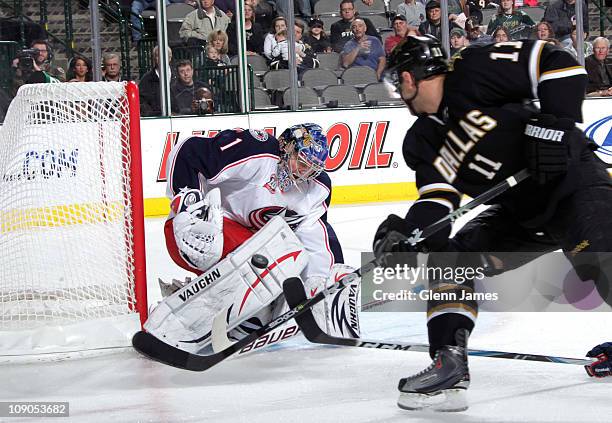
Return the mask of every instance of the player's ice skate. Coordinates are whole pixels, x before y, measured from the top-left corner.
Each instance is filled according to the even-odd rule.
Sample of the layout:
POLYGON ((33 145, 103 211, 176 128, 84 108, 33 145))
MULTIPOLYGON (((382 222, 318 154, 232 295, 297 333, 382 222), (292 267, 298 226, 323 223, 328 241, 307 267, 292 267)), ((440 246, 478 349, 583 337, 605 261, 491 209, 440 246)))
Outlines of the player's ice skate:
POLYGON ((425 410, 455 412, 467 410, 468 406, 466 392, 470 382, 469 371, 467 361, 467 331, 457 331, 457 346, 444 346, 437 351, 431 364, 424 370, 410 377, 401 379, 398 386, 400 393, 398 404, 400 408, 408 410, 425 410))

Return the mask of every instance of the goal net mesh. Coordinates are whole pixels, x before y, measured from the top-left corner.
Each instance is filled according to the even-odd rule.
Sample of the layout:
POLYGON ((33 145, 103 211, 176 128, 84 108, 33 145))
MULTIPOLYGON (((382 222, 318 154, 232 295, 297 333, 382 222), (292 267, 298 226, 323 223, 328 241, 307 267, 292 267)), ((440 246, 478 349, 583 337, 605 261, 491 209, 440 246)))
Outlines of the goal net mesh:
POLYGON ((130 179, 129 108, 125 83, 96 83, 33 84, 23 86, 11 104, 0 135, 0 331, 22 331, 48 325, 62 325, 135 313, 134 253, 130 179))

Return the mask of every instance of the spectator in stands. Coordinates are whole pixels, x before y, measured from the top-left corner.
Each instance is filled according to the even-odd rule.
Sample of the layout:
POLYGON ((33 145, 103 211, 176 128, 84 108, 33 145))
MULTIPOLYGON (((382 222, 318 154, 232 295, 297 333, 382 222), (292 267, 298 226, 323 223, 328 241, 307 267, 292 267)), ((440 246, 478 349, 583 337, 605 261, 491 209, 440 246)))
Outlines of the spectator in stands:
POLYGON ((494 42, 498 43, 501 42, 508 42, 510 39, 508 34, 508 30, 504 27, 500 26, 494 30, 492 35, 493 37, 494 42))
POLYGON ((201 0, 201 8, 193 11, 186 15, 185 19, 182 24, 179 33, 180 37, 188 43, 197 44, 204 44, 210 33, 216 30, 226 31, 229 25, 230 21, 226 14, 214 5, 215 0, 201 0))
POLYGON ((213 93, 209 88, 205 87, 200 87, 195 92, 195 99, 192 108, 193 112, 199 115, 214 114, 214 108, 213 93))
MULTIPOLYGON (((574 26, 571 34, 572 44, 565 48, 577 58, 578 58, 577 47, 577 31, 575 26, 574 26)), ((583 44, 583 53, 585 58, 593 53, 593 47, 592 43, 586 41, 587 35, 589 34, 585 33, 583 39, 585 40, 583 44)))
POLYGON ((215 0, 215 6, 223 12, 231 20, 235 14, 235 1, 233 0, 215 0))
POLYGON ((380 80, 386 64, 386 59, 382 44, 377 38, 366 34, 367 27, 365 22, 360 17, 353 21, 351 28, 354 35, 353 38, 346 43, 341 54, 341 63, 344 68, 348 68, 354 66, 367 66, 375 70, 379 80, 380 80))
MULTIPOLYGON (((160 85, 159 72, 160 68, 159 51, 159 47, 155 46, 152 53, 153 69, 144 74, 139 83, 140 102, 141 116, 158 116, 161 114, 160 93, 160 85)), ((168 64, 172 59, 172 51, 168 48, 167 52, 168 56, 168 64)), ((168 75, 171 74, 170 69, 168 69, 168 75)))
MULTIPOLYGON (((171 84, 172 113, 189 114, 194 113, 193 106, 196 90, 203 87, 207 88, 205 83, 198 81, 194 81, 193 76, 194 73, 192 64, 190 60, 181 60, 176 64, 177 78, 175 82, 171 84)), ((211 45, 210 47, 214 49, 211 45)))
POLYGON ((268 61, 272 61, 272 51, 274 47, 277 43, 276 39, 276 35, 281 31, 286 31, 287 27, 286 21, 284 17, 280 16, 273 20, 270 31, 265 35, 264 41, 263 54, 268 61))
MULTIPOLYGON (((319 63, 316 54, 309 45, 303 43, 302 38, 305 27, 304 23, 300 20, 296 20, 294 28, 295 47, 296 57, 296 64, 298 72, 298 76, 301 76, 306 69, 319 68, 319 63)), ((277 34, 277 44, 272 53, 273 59, 270 65, 270 69, 288 69, 289 50, 286 31, 282 31, 277 34)))
POLYGON ((550 23, 545 21, 540 21, 536 26, 536 38, 540 40, 555 38, 555 34, 551 24, 550 23))
POLYGON ((610 41, 604 37, 597 37, 593 42, 593 54, 585 58, 585 66, 588 75, 587 96, 612 96, 612 62, 607 59, 610 45, 610 41))
MULTIPOLYGON (((557 39, 561 41, 565 47, 571 45, 571 33, 572 27, 576 25, 575 6, 576 0, 559 0, 550 3, 546 8, 543 19, 551 24, 557 39)), ((588 9, 586 2, 583 2, 582 6, 583 18, 583 30, 588 33, 589 32, 588 9)))
MULTIPOLYGON (((413 0, 405 0, 404 3, 399 4, 397 8, 397 16, 402 16, 404 17, 408 27, 416 29, 426 20, 426 14, 425 5, 419 1, 413 0)), ((385 42, 385 51, 387 51, 386 46, 385 42)))
MULTIPOLYGON (((439 0, 430 0, 426 6, 426 13, 427 17, 426 21, 421 24, 418 29, 421 34, 429 34, 441 40, 441 9, 439 0)), ((449 32, 451 29, 460 27, 456 23, 451 20, 451 16, 449 14, 449 32)))
MULTIPOLYGON (((340 13, 342 18, 331 25, 330 32, 330 39, 333 50, 342 53, 345 43, 353 38, 353 34, 351 30, 352 23, 356 18, 355 6, 354 5, 353 0, 341 0, 340 7, 340 13)), ((366 18, 361 18, 363 22, 365 22, 367 30, 366 33, 369 36, 374 36, 380 40, 381 38, 376 29, 370 20, 366 18)))
POLYGON ((408 29, 415 30, 415 26, 408 26, 406 17, 402 14, 397 14, 393 19, 392 23, 392 27, 394 31, 394 35, 387 37, 384 44, 384 50, 386 55, 388 56, 396 45, 406 37, 408 29))
MULTIPOLYGON (((132 38, 135 43, 139 42, 142 37, 143 30, 141 23, 141 15, 144 10, 156 7, 156 0, 133 0, 131 6, 131 10, 132 38)), ((189 0, 165 0, 166 6, 171 3, 189 3, 189 0)))
POLYGON ((221 56, 217 48, 212 45, 213 44, 208 44, 205 49, 206 49, 206 58, 204 62, 204 66, 208 68, 212 67, 225 66, 225 65, 221 60, 221 56))
MULTIPOLYGON (((256 22, 253 7, 249 4, 244 4, 244 27, 246 35, 246 54, 251 55, 262 54, 265 33, 261 26, 256 22)), ((229 35, 229 54, 234 55, 238 54, 238 49, 236 35, 236 25, 235 20, 228 25, 227 32, 229 35)), ((202 0, 206 2, 211 0, 202 0)))
POLYGON ((489 43, 493 41, 493 37, 484 33, 481 26, 478 21, 471 17, 466 20, 465 24, 465 28, 470 45, 481 45, 489 43))
POLYGON ((38 50, 38 54, 36 55, 35 60, 40 69, 62 82, 66 80, 66 77, 64 69, 53 64, 53 50, 49 42, 45 40, 34 40, 31 44, 31 48, 38 50))
POLYGON ((102 56, 103 72, 102 80, 109 82, 113 81, 118 82, 122 81, 120 59, 118 55, 114 53, 106 53, 102 56))
POLYGON ((267 28, 271 27, 273 19, 275 18, 276 14, 272 5, 265 0, 245 0, 245 4, 249 4, 253 7, 255 16, 255 20, 260 24, 262 28, 267 28))
POLYGON ((332 51, 330 39, 327 35, 324 30, 324 26, 323 22, 319 19, 312 19, 309 23, 309 32, 304 38, 304 43, 311 46, 313 51, 316 53, 328 53, 332 51))
POLYGON ((469 46, 469 40, 467 39, 467 35, 466 31, 462 28, 453 28, 450 32, 450 39, 451 55, 453 55, 465 47, 469 46))
POLYGON ((208 40, 208 44, 212 45, 218 50, 220 57, 220 61, 226 65, 232 64, 228 55, 228 36, 224 31, 220 30, 215 30, 209 34, 208 40))
POLYGON ((491 18, 487 28, 487 34, 492 34, 494 30, 501 26, 507 29, 509 37, 512 40, 521 38, 527 34, 535 24, 531 17, 521 10, 515 9, 514 0, 502 0, 496 15, 491 18))
POLYGON ((93 80, 92 73, 92 69, 90 61, 80 56, 75 56, 70 60, 69 65, 69 69, 67 73, 67 78, 69 82, 89 82, 93 80))
MULTIPOLYGON (((46 62, 41 62, 41 51, 35 48, 36 54, 24 53, 20 53, 19 56, 12 61, 12 67, 14 70, 14 78, 12 82, 10 96, 14 97, 21 86, 25 84, 58 82, 62 82, 60 80, 41 68, 46 62)), ((43 47, 39 44, 47 44, 43 41, 36 41, 32 43, 32 47, 36 46, 43 47)), ((65 76, 63 72, 61 76, 65 76)), ((47 54, 46 49, 44 54, 47 54)))

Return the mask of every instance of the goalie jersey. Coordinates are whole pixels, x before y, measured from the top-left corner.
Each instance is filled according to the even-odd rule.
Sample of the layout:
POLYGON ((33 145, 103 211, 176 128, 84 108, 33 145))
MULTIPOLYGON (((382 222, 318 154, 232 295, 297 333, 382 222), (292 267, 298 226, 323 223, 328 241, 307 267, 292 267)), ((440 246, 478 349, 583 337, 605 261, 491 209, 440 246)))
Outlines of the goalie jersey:
MULTIPOLYGON (((415 171, 419 197, 408 213, 407 218, 410 229, 427 226, 457 208, 463 194, 474 197, 527 166, 523 134, 527 120, 537 109, 530 110, 524 104, 529 100, 540 100, 541 113, 582 121, 581 109, 586 83, 586 72, 570 54, 563 50, 539 40, 523 40, 464 48, 451 59, 450 72, 445 76, 443 100, 437 113, 419 118, 407 133, 403 145, 403 155, 408 165, 415 171)), ((522 222, 528 226, 536 226, 546 221, 548 212, 558 199, 579 188, 578 180, 585 182, 592 179, 585 177, 576 178, 575 172, 600 172, 600 166, 592 166, 588 163, 571 163, 567 176, 557 187, 544 189, 529 179, 494 201, 504 205, 522 222)), ((438 233, 425 242, 431 251, 445 248, 450 232, 449 228, 438 233)), ((582 158, 589 145, 585 137, 581 145, 571 146, 582 158)))
POLYGON ((334 263, 343 263, 342 252, 334 230, 327 221, 327 210, 331 197, 331 180, 324 171, 315 180, 290 187, 285 191, 281 190, 277 174, 280 151, 279 140, 265 132, 257 130, 224 130, 213 138, 193 137, 186 139, 175 146, 171 152, 168 161, 168 173, 167 196, 172 199, 182 188, 195 188, 205 192, 216 188, 220 188, 225 225, 234 222, 252 232, 259 230, 275 215, 281 215, 292 229, 309 253, 309 262, 303 273, 305 277, 319 276, 327 278, 334 263))

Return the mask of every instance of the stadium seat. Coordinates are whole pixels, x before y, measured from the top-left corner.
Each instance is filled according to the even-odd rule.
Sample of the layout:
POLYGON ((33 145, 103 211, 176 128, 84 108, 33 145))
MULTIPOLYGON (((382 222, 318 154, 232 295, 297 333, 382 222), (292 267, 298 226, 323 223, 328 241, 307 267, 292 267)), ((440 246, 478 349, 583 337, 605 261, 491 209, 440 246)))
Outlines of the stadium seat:
POLYGON ((340 61, 340 54, 336 52, 331 52, 329 53, 318 53, 317 58, 320 63, 320 68, 332 70, 336 70, 341 68, 340 61))
POLYGON ((327 86, 332 85, 338 85, 338 79, 336 75, 332 70, 324 69, 310 69, 305 71, 302 77, 302 82, 304 87, 309 87, 321 90, 327 86))
MULTIPOLYGON (((319 97, 317 93, 313 88, 307 87, 298 87, 298 105, 302 108, 314 108, 320 106, 319 97)), ((287 106, 291 104, 291 88, 287 88, 283 94, 283 103, 287 106)))
MULTIPOLYGON (((320 16, 319 19, 323 22, 325 33, 329 35, 330 33, 332 24, 340 20, 340 16, 320 16)), ((322 3, 322 1, 318 1, 320 2, 316 4, 322 3)))
POLYGON ((342 83, 346 85, 357 86, 359 85, 364 86, 368 84, 378 82, 378 78, 376 72, 372 68, 365 66, 354 66, 346 69, 341 75, 342 83))
POLYGON ((321 15, 335 15, 339 16, 339 7, 340 1, 322 0, 324 1, 317 1, 314 6, 314 15, 319 15, 321 18, 321 15))
POLYGON ((369 84, 365 87, 363 92, 366 103, 370 103, 369 106, 380 105, 402 105, 403 103, 400 98, 395 98, 391 96, 388 89, 384 83, 373 83, 369 84))
POLYGON ((273 105, 270 98, 268 94, 264 89, 260 88, 254 88, 253 93, 253 100, 254 104, 252 106, 252 110, 269 110, 278 109, 278 106, 273 105))
POLYGON ((273 90, 284 90, 290 86, 290 71, 286 69, 281 70, 270 70, 264 74, 263 81, 266 89, 273 90))
POLYGON ((399 5, 405 2, 403 1, 405 0, 391 0, 389 5, 390 11, 396 12, 399 5))
POLYGON ((533 19, 533 20, 536 24, 541 21, 544 15, 545 9, 546 8, 540 7, 523 7, 518 9, 524 12, 533 19))
POLYGON ((184 3, 170 3, 166 8, 166 19, 169 21, 177 21, 182 22, 187 14, 193 11, 194 7, 184 3))
POLYGON ((387 30, 383 30, 379 31, 380 35, 381 35, 382 41, 383 47, 387 38, 394 35, 395 33, 394 31, 390 29, 385 29, 387 30))
MULTIPOLYGON (((269 69, 268 63, 264 57, 259 55, 247 55, 247 64, 251 65, 256 76, 260 76, 265 74, 269 69)), ((234 56, 230 58, 230 63, 233 65, 238 65, 238 56, 234 56)))
POLYGON ((348 85, 337 85, 333 86, 330 86, 324 89, 322 93, 323 101, 325 103, 330 107, 339 107, 361 105, 361 101, 359 97, 359 93, 355 87, 348 85))
POLYGON ((371 6, 368 6, 361 1, 354 1, 355 8, 362 16, 364 15, 368 17, 369 14, 384 13, 385 9, 384 8, 384 0, 375 0, 371 6))
POLYGON ((387 29, 391 27, 387 18, 384 14, 377 14, 375 15, 368 15, 363 17, 365 17, 371 21, 375 28, 379 30, 382 29, 387 29))

